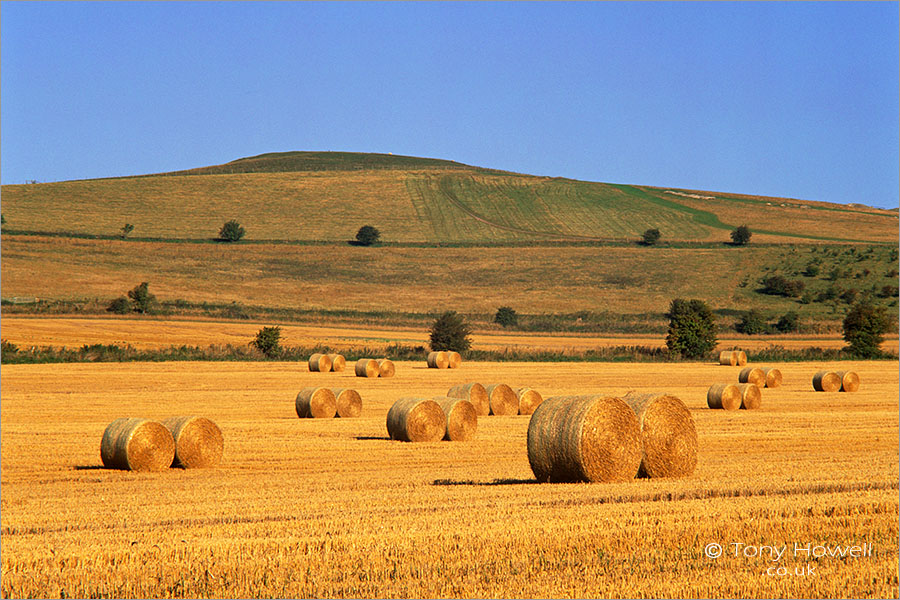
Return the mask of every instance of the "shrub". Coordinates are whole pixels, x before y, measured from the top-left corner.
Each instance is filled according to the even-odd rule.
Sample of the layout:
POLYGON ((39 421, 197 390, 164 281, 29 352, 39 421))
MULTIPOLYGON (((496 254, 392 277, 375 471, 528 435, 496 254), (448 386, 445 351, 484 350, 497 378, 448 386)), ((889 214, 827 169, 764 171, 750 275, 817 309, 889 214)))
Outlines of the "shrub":
POLYGON ((897 297, 900 293, 900 287, 891 285, 887 285, 882 287, 880 293, 879 291, 879 296, 886 298, 897 297))
POLYGON ((504 327, 516 326, 518 323, 518 316, 515 310, 507 306, 499 307, 494 318, 494 322, 499 324, 504 327))
POLYGON ((744 314, 739 322, 735 324, 735 330, 742 334, 753 335, 761 334, 767 332, 767 325, 761 313, 757 310, 753 309, 744 314))
POLYGON ((107 309, 108 312, 112 312, 118 314, 127 314, 133 311, 132 304, 126 296, 121 296, 111 302, 107 309))
POLYGON ((471 330, 464 320, 462 316, 454 311, 447 311, 435 320, 430 330, 430 346, 432 351, 438 351, 447 350, 461 352, 468 350, 471 346, 471 340, 469 336, 471 330))
POLYGON ((762 287, 762 293, 773 295, 778 295, 788 297, 800 297, 806 285, 801 280, 791 280, 779 275, 774 275, 761 280, 762 287))
POLYGON ((356 240, 359 245, 365 246, 369 246, 380 241, 380 233, 378 229, 369 225, 365 225, 359 229, 356 235, 356 240))
POLYGON ((741 225, 730 233, 733 245, 746 245, 749 241, 752 235, 752 233, 747 225, 741 225))
POLYGON ((125 239, 134 229, 134 224, 126 223, 121 229, 120 238, 125 239))
POLYGON ((224 224, 220 230, 218 239, 222 241, 233 242, 239 241, 245 234, 245 229, 235 220, 229 220, 224 224))
POLYGON ((659 240, 661 236, 659 229, 655 228, 647 229, 642 235, 642 243, 649 246, 656 244, 659 240))
POLYGON ((152 311, 156 303, 156 297, 148 292, 149 283, 143 282, 127 293, 128 298, 131 298, 133 310, 140 313, 147 313, 152 311))
POLYGON ((842 300, 848 304, 854 303, 857 299, 859 295, 859 291, 854 288, 847 288, 840 296, 841 300, 842 300))
POLYGON ((843 338, 849 344, 848 349, 852 354, 864 358, 876 358, 882 356, 880 346, 886 333, 890 332, 895 326, 893 315, 889 315, 883 307, 878 307, 866 300, 853 305, 843 321, 843 338))
POLYGON ((684 357, 691 358, 697 358, 709 353, 715 348, 717 342, 716 337, 717 329, 712 311, 703 300, 693 299, 689 300, 675 299, 671 301, 668 315, 670 322, 666 339, 666 344, 670 351, 684 357))
POLYGON ((803 272, 803 276, 804 275, 808 277, 815 277, 819 274, 820 270, 820 265, 813 263, 809 263, 803 272))
POLYGON ((255 347, 263 353, 267 358, 274 358, 280 355, 282 351, 280 344, 280 339, 281 331, 279 326, 272 327, 264 327, 257 332, 256 337, 250 344, 255 347))
POLYGON ((799 331, 800 323, 799 316, 795 311, 790 311, 779 318, 774 327, 780 332, 785 333, 795 332, 799 331))

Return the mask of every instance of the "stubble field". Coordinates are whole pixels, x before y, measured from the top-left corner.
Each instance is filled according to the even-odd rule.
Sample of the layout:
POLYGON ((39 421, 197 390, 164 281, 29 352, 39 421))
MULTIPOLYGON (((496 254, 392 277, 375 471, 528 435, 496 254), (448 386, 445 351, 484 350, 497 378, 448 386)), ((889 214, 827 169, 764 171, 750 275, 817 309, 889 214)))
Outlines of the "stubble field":
POLYGON ((898 374, 895 362, 840 363, 860 374, 863 386, 854 394, 813 393, 811 375, 827 364, 783 363, 784 387, 765 391, 759 411, 724 412, 705 409, 705 391, 711 383, 736 380, 738 369, 707 364, 464 363, 460 370, 428 371, 423 363, 398 363, 394 379, 359 380, 351 372, 319 374, 295 363, 160 363, 2 366, 2 596, 235 597, 898 597, 898 374), (547 395, 587 392, 667 391, 680 397, 692 412, 700 440, 697 472, 685 480, 640 480, 619 484, 536 484, 529 467, 525 445, 528 417, 482 417, 474 441, 463 443, 406 444, 388 440, 384 418, 392 402, 401 396, 443 394, 451 385, 469 381, 531 386, 547 395), (106 424, 120 416, 164 417, 195 413, 215 420, 225 433, 225 458, 217 469, 143 474, 101 469, 98 444, 106 424), (363 395, 363 413, 359 419, 299 420, 292 403, 299 389, 311 384, 355 388, 363 395), (872 555, 808 557, 804 550, 844 548, 869 543, 872 555), (721 544, 724 555, 714 560, 703 552, 711 543, 721 544), (763 546, 788 546, 777 562, 763 546))

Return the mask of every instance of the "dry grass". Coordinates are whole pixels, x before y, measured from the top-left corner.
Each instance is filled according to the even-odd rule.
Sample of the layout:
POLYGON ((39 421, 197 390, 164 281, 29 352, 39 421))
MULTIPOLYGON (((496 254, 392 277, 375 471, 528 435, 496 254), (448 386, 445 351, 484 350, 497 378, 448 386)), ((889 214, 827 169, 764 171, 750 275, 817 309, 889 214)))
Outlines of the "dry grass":
POLYGON ((296 419, 292 399, 298 387, 317 384, 322 376, 297 371, 296 364, 153 363, 0 366, 2 382, 2 596, 254 597, 896 597, 898 549, 898 371, 893 362, 847 363, 866 383, 856 394, 819 394, 809 384, 817 363, 783 364, 784 386, 768 391, 760 410, 727 412, 705 409, 705 388, 722 373, 718 365, 641 364, 637 365, 561 364, 545 371, 528 364, 467 363, 463 371, 427 370, 424 364, 398 362, 394 379, 358 380, 350 370, 333 377, 360 390, 366 401, 359 419, 296 419), (555 395, 657 390, 660 380, 672 383, 664 390, 684 400, 695 421, 699 440, 697 470, 686 480, 634 480, 617 484, 534 485, 525 446, 528 417, 496 417, 480 421, 477 436, 467 443, 404 444, 386 439, 385 416, 392 403, 410 390, 435 397, 466 378, 507 381, 555 395), (220 426, 227 442, 221 465, 214 469, 138 473, 100 469, 99 441, 111 414, 126 412, 158 420, 177 413, 206 415, 220 426), (785 557, 782 563, 791 570, 813 564, 817 577, 769 577, 765 558, 727 555, 715 561, 704 556, 705 544, 723 544, 873 544, 873 556, 852 559, 785 557))

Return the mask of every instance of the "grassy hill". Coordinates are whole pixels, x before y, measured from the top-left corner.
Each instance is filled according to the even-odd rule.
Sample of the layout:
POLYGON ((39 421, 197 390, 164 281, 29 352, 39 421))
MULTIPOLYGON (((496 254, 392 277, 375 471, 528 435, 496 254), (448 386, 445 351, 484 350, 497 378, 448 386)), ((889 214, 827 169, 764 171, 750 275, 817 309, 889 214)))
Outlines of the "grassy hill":
POLYGON ((648 228, 659 228, 664 242, 718 243, 728 240, 728 232, 739 224, 749 224, 756 242, 897 242, 898 216, 896 212, 815 202, 591 182, 517 174, 479 168, 450 161, 390 155, 328 152, 287 152, 244 158, 222 165, 147 176, 2 186, 2 201, 7 233, 46 233, 88 236, 115 236, 126 222, 135 225, 132 238, 207 241, 215 237, 224 221, 235 218, 247 229, 247 240, 336 242, 351 239, 360 225, 377 226, 386 242, 473 244, 546 241, 634 241, 648 228))

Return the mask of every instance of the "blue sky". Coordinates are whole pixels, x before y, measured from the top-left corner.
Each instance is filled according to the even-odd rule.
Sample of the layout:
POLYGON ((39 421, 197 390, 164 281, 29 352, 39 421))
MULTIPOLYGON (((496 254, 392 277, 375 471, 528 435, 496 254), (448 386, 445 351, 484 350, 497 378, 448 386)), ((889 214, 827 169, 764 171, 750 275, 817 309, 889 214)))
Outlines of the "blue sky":
POLYGON ((269 3, 1 2, 0 9, 0 178, 4 184, 151 173, 217 164, 264 152, 307 150, 380 152, 439 158, 526 173, 608 182, 654 185, 896 207, 900 196, 899 3, 678 3, 269 3))

